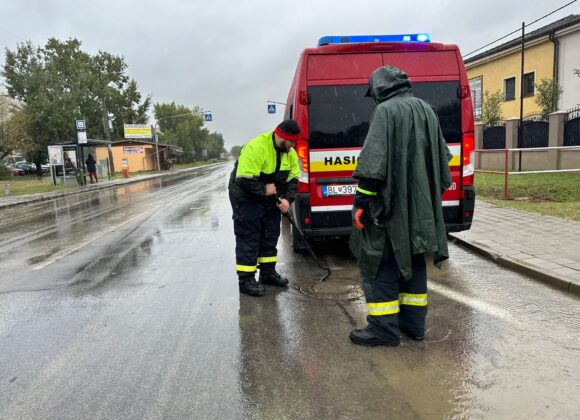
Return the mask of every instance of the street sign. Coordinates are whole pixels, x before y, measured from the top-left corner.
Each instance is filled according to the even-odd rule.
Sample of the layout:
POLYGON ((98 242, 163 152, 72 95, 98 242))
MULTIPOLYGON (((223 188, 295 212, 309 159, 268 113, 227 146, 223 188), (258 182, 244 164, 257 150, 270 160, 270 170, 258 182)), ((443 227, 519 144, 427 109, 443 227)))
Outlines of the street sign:
POLYGON ((152 139, 152 131, 151 126, 144 124, 124 124, 124 138, 129 139, 129 138, 144 139, 152 139))
POLYGON ((268 113, 272 114, 276 113, 276 105, 274 104, 268 104, 267 108, 268 112, 268 113))
POLYGON ((76 122, 76 128, 78 131, 82 131, 86 130, 86 124, 85 120, 79 119, 77 119, 76 122))
POLYGON ((212 120, 212 114, 210 113, 204 113, 204 121, 211 122, 212 120))
POLYGON ((87 144, 87 138, 86 131, 77 131, 77 134, 78 144, 87 144))

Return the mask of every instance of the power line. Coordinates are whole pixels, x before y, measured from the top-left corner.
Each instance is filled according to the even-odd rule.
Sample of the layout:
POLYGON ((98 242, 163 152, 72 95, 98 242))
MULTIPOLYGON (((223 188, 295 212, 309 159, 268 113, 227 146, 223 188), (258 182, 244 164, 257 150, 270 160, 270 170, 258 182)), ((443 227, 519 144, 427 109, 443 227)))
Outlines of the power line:
MULTIPOLYGON (((483 46, 464 55, 463 56, 464 58, 474 53, 482 50, 489 46, 490 46, 512 35, 521 31, 521 29, 517 29, 483 46)), ((526 28, 549 16, 576 2, 578 0, 574 0, 556 9, 551 12, 544 15, 530 23, 525 25, 526 28)))

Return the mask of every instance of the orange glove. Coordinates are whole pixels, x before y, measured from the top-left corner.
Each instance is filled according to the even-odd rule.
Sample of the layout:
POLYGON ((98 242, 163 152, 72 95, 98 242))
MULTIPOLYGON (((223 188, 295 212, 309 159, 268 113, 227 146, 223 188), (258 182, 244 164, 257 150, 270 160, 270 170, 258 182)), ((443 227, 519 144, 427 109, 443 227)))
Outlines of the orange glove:
POLYGON ((360 208, 358 208, 355 213, 354 220, 354 225, 356 229, 361 230, 365 227, 364 226, 361 221, 364 211, 364 209, 360 208))

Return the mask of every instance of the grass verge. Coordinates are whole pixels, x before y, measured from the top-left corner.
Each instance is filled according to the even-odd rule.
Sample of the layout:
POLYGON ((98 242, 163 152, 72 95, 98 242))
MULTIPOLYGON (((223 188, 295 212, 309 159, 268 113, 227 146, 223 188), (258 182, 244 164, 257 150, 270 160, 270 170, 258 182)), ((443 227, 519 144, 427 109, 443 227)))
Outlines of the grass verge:
POLYGON ((504 192, 504 175, 476 173, 475 182, 476 193, 479 198, 494 204, 571 220, 580 221, 580 173, 560 173, 513 175, 508 176, 508 184, 509 200, 503 200, 504 192))

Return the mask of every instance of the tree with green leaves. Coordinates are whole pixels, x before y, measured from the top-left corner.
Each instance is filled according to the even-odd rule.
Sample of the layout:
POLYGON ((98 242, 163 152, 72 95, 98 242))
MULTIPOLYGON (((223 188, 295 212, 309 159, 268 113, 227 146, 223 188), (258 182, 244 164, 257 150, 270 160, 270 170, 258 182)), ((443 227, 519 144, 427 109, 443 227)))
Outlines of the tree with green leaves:
POLYGON ((235 158, 233 159, 237 159, 240 153, 242 146, 241 146, 235 145, 237 146, 232 146, 230 150, 230 154, 235 158))
POLYGON ((22 110, 29 122, 27 133, 33 145, 26 158, 39 165, 48 145, 53 142, 76 139, 75 119, 85 119, 87 123, 87 137, 92 138, 123 138, 123 123, 145 123, 147 119, 147 111, 150 106, 150 96, 143 99, 137 88, 136 82, 128 77, 126 73, 127 66, 123 58, 100 50, 95 56, 82 51, 81 42, 73 38, 63 42, 51 37, 44 47, 34 46, 29 42, 19 44, 15 51, 5 49, 6 60, 2 73, 5 79, 9 95, 23 103, 22 110), (109 113, 113 116, 115 130, 112 136, 108 130, 109 113))
POLYGON ((483 97, 482 106, 482 115, 481 119, 484 124, 491 126, 498 124, 503 118, 502 114, 502 110, 503 96, 499 90, 492 94, 487 91, 486 90, 483 97))
POLYGON ((0 162, 8 156, 20 146, 21 140, 15 130, 15 113, 20 112, 14 101, 2 94, 0 97, 0 162))
POLYGON ((552 79, 543 78, 539 84, 536 84, 537 91, 536 102, 540 109, 543 117, 547 117, 551 113, 557 111, 557 105, 563 90, 557 83, 557 82, 552 79))
POLYGON ((201 109, 199 107, 189 108, 183 105, 178 105, 173 102, 171 103, 158 103, 154 105, 154 115, 158 125, 159 136, 160 142, 175 145, 181 147, 184 151, 182 158, 183 163, 189 163, 201 159, 203 149, 208 150, 208 158, 214 158, 219 156, 224 150, 224 140, 222 135, 216 132, 210 133, 208 129, 204 127, 204 122, 201 109))

